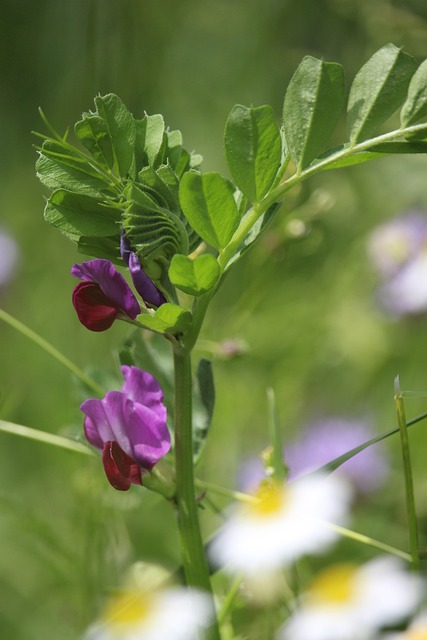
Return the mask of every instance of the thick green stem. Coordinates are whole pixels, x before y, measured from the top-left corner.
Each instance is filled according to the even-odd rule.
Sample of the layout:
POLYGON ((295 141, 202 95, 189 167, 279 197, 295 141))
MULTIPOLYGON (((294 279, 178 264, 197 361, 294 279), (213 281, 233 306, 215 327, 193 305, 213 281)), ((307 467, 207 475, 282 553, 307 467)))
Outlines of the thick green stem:
POLYGON ((412 568, 418 572, 420 568, 418 529, 414 492, 412 471, 406 418, 402 394, 398 377, 396 377, 395 384, 395 396, 394 396, 398 422, 400 433, 401 447, 403 460, 405 483, 406 501, 409 535, 410 549, 412 560, 412 568))
MULTIPOLYGON (((191 352, 177 348, 174 352, 175 394, 175 454, 176 476, 176 497, 178 516, 178 526, 183 566, 186 582, 189 587, 201 589, 208 593, 212 594, 207 561, 200 528, 195 490, 192 436, 192 397, 191 352)), ((212 640, 220 640, 218 628, 214 626, 211 633, 212 640)))

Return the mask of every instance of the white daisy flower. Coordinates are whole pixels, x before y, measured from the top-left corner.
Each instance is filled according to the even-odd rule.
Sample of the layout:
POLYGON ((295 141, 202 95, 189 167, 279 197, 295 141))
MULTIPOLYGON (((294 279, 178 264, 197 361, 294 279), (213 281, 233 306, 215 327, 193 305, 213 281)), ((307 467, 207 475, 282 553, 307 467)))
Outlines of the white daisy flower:
POLYGON ((381 640, 427 640, 427 611, 424 611, 416 617, 405 632, 382 636, 381 640))
POLYGON ((317 554, 322 552, 336 540, 337 534, 327 523, 342 524, 348 510, 350 495, 348 486, 341 477, 310 475, 291 483, 279 485, 270 480, 264 480, 256 493, 247 503, 239 504, 231 514, 228 520, 210 545, 210 555, 213 562, 231 573, 240 574, 248 579, 274 572, 292 563, 299 557, 305 554, 317 554))
POLYGON ((212 619, 212 612, 209 600, 203 593, 179 587, 154 590, 150 592, 139 590, 130 590, 122 592, 109 602, 100 621, 89 630, 84 640, 200 640, 205 637, 203 632, 207 631, 212 619))
POLYGON ((382 627, 396 624, 411 614, 420 602, 424 589, 424 584, 421 578, 406 571, 398 559, 390 557, 379 557, 360 567, 346 564, 332 566, 317 575, 309 589, 302 595, 300 607, 281 631, 278 637, 282 640, 369 640, 382 627))

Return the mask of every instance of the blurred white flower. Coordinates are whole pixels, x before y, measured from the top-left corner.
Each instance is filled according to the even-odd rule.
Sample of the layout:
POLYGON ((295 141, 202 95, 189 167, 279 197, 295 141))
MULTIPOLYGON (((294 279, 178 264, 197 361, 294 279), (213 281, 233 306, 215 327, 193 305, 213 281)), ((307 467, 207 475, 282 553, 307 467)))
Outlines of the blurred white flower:
POLYGON ((239 574, 253 581, 292 563, 299 557, 305 554, 319 554, 326 550, 335 540, 337 536, 336 532, 328 526, 328 522, 339 524, 343 522, 348 512, 350 493, 348 486, 342 478, 314 474, 291 483, 278 484, 271 480, 263 480, 248 503, 242 503, 235 507, 224 526, 210 544, 210 555, 213 562, 232 574, 239 574))
POLYGON ((203 632, 207 631, 212 619, 212 613, 209 600, 203 593, 179 587, 173 587, 148 591, 133 589, 122 592, 111 599, 106 608, 100 621, 89 630, 84 640, 200 640, 205 637, 203 632))
POLYGON ((396 624, 412 614, 423 596, 424 584, 421 578, 407 571, 398 559, 390 557, 379 557, 360 567, 346 564, 332 566, 317 575, 308 589, 301 597, 301 606, 293 615, 277 637, 281 640, 370 640, 380 628, 396 624))

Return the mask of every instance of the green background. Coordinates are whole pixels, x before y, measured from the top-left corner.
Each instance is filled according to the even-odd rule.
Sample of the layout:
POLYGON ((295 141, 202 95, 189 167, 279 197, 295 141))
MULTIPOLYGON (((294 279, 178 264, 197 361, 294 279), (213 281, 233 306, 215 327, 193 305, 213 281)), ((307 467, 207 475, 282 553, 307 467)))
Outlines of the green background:
MULTIPOLYGON (((348 87, 356 72, 375 50, 391 40, 421 61, 427 54, 427 10, 424 0, 179 0, 47 0, 43 2, 2 0, 0 27, 0 144, 0 225, 15 237, 22 255, 12 283, 0 290, 0 305, 51 342, 82 368, 93 367, 117 374, 112 351, 129 333, 125 323, 117 323, 106 334, 91 334, 80 325, 71 306, 71 264, 81 260, 73 245, 42 221, 45 191, 35 176, 32 130, 44 130, 37 111, 40 105, 56 128, 63 131, 91 107, 96 93, 117 92, 136 117, 162 112, 169 126, 183 131, 185 147, 204 154, 203 170, 218 170, 228 176, 222 139, 225 120, 234 104, 271 104, 279 121, 285 88, 302 57, 308 54, 344 64, 348 87)), ((250 254, 231 272, 208 315, 202 339, 217 342, 234 337, 248 345, 247 354, 231 360, 216 358, 217 403, 209 446, 201 465, 200 476, 233 487, 239 463, 268 444, 266 387, 275 389, 285 440, 293 437, 307 420, 324 415, 369 416, 378 432, 394 426, 393 379, 399 373, 403 389, 426 391, 427 316, 392 321, 375 304, 376 276, 366 257, 366 241, 375 225, 413 207, 427 212, 426 157, 389 157, 374 163, 316 177, 290 196, 273 225, 250 254)), ((120 583, 127 568, 137 559, 158 559, 173 567, 178 562, 172 514, 168 506, 137 490, 121 495, 107 485, 100 461, 0 433, 0 636, 9 640, 74 639, 96 615, 106 591, 120 583)), ((0 418, 63 435, 82 434, 79 390, 66 369, 3 323, 0 327, 0 418)), ((393 469, 387 488, 356 509, 354 528, 403 548, 407 547, 402 480, 397 442, 387 442, 393 469)), ((421 527, 427 521, 424 423, 411 432, 421 527)), ((426 410, 427 398, 407 400, 408 418, 426 410)), ((369 552, 346 542, 335 553, 365 557, 369 552)), ((206 515, 203 522, 208 535, 220 522, 206 515)), ((346 139, 343 126, 335 132, 333 143, 346 139)), ((253 638, 262 637, 262 631, 252 626, 253 638)))

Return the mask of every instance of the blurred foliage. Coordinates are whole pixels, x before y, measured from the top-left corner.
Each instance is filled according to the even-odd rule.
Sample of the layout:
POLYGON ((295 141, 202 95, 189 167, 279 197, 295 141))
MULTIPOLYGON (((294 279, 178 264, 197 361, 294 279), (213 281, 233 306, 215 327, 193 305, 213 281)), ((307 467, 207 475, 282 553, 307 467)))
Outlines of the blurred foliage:
MULTIPOLYGON (((126 325, 118 323, 106 334, 89 334, 78 322, 71 306, 71 265, 79 258, 72 244, 43 222, 43 192, 35 177, 31 130, 40 130, 38 105, 61 132, 91 106, 96 93, 116 92, 136 115, 161 112, 170 125, 181 129, 186 147, 204 154, 204 169, 226 172, 222 136, 227 115, 234 104, 271 104, 279 116, 285 87, 303 55, 309 54, 342 63, 350 78, 375 50, 390 40, 421 60, 427 55, 427 10, 424 0, 233 0, 44 0, 3 0, 0 27, 0 130, 3 152, 0 158, 0 223, 19 243, 21 259, 12 283, 0 290, 0 305, 45 337, 83 368, 95 364, 114 373, 116 365, 111 353, 127 335, 126 325)), ((366 241, 374 225, 412 207, 427 211, 426 158, 396 157, 314 178, 283 205, 282 212, 257 245, 231 272, 211 308, 202 337, 210 342, 237 338, 248 345, 248 352, 235 359, 216 359, 217 402, 210 444, 201 462, 200 475, 233 485, 241 458, 255 454, 267 445, 266 387, 274 387, 286 441, 313 415, 371 415, 378 431, 394 426, 393 379, 398 372, 404 389, 426 389, 425 377, 427 317, 391 321, 375 304, 375 276, 366 258, 366 241)), ((1 434, 0 493, 0 635, 9 640, 74 639, 94 616, 105 592, 119 582, 123 571, 137 558, 156 558, 175 566, 178 560, 171 509, 143 492, 116 493, 106 484, 100 462, 1 434)), ((78 389, 60 365, 3 324, 0 328, 0 418, 62 434, 81 434, 78 389)), ((399 452, 395 441, 389 443, 395 470, 386 489, 356 511, 354 528, 403 548, 407 546, 399 452)), ((421 521, 426 522, 427 479, 423 475, 426 438, 422 423, 411 431, 421 521)), ((364 556, 371 552, 346 541, 336 553, 364 556)), ((426 398, 407 400, 408 418, 426 409, 426 398)), ((220 520, 205 518, 207 534, 220 520)))

